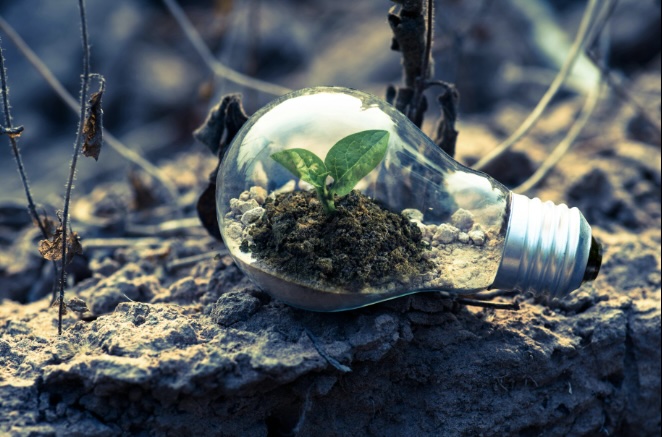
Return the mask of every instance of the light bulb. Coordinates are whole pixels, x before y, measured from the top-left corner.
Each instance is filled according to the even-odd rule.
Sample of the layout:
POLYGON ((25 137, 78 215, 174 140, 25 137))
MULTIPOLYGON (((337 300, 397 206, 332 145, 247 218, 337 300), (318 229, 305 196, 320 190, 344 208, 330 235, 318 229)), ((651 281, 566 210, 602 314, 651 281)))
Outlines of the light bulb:
POLYGON ((238 266, 260 289, 293 306, 316 311, 342 311, 418 292, 443 290, 451 293, 468 294, 491 288, 511 289, 562 297, 596 277, 601 261, 600 246, 591 235, 591 228, 578 210, 513 193, 486 174, 466 168, 447 155, 401 113, 387 103, 364 92, 338 87, 317 87, 296 91, 277 99, 255 113, 236 135, 224 158, 217 177, 217 207, 219 226, 225 243, 238 266), (342 185, 344 176, 331 172, 328 176, 319 169, 336 165, 361 166, 353 192, 333 196, 333 188, 342 185), (320 159, 287 163, 285 157, 303 148, 320 159), (302 176, 313 165, 322 179, 302 176), (363 147, 368 147, 372 157, 357 161, 363 147), (334 145, 360 137, 342 151, 334 145), (334 210, 324 199, 335 202, 334 210))

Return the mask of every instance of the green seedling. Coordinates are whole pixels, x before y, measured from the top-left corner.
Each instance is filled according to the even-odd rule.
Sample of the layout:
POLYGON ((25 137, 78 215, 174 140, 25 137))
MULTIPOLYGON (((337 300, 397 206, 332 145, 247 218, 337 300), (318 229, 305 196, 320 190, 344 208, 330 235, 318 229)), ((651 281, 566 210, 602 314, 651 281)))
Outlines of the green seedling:
POLYGON ((288 149, 272 154, 271 158, 283 166, 297 177, 313 186, 326 212, 330 214, 336 211, 334 200, 335 196, 343 196, 349 194, 358 182, 367 175, 384 159, 388 145, 389 133, 383 130, 367 130, 352 134, 339 140, 329 151, 324 161, 310 151, 299 148, 288 149), (326 183, 329 176, 334 180, 330 183, 326 183))

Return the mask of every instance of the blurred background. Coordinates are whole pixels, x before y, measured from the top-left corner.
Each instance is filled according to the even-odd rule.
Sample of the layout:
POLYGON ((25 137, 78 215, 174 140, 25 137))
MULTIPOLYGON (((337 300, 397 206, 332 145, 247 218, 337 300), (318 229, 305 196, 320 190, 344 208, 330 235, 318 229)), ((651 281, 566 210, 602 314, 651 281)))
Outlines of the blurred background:
MULTIPOLYGON (((191 132, 203 122, 207 112, 225 93, 240 92, 249 115, 275 96, 238 86, 210 72, 162 1, 119 0, 111 2, 89 0, 87 6, 93 71, 103 74, 108 82, 103 102, 105 128, 155 164, 186 154, 198 154, 213 161, 215 157, 192 139, 191 132)), ((576 32, 586 2, 577 0, 437 0, 433 54, 436 66, 433 78, 455 83, 460 93, 458 160, 473 163, 514 130, 536 104, 558 70, 576 32)), ((182 8, 218 61, 242 73, 292 89, 321 85, 338 85, 362 89, 383 97, 388 83, 401 84, 400 53, 390 50, 391 32, 386 20, 391 1, 311 0, 200 0, 181 2, 182 8)), ((8 75, 14 124, 26 128, 19 141, 36 201, 60 206, 76 133, 77 117, 57 96, 4 33, 0 32, 8 75)), ((17 0, 0 2, 0 14, 30 46, 74 97, 78 95, 81 66, 81 45, 76 1, 17 0)), ((616 73, 637 86, 635 91, 659 116, 660 29, 660 2, 655 0, 620 0, 605 31, 609 37, 608 61, 616 73)), ((598 72, 586 57, 581 59, 548 117, 542 120, 534 138, 541 148, 531 152, 525 162, 510 161, 517 171, 498 175, 506 184, 516 184, 533 171, 535 164, 564 134, 581 102, 573 99, 586 93, 598 72)), ((75 198, 105 180, 125 180, 132 165, 106 145, 98 162, 86 159, 79 161, 75 198)), ((0 162, 0 201, 24 202, 24 194, 9 147, 5 147, 0 162)), ((431 132, 440 112, 433 94, 423 130, 431 132)), ((624 121, 628 135, 640 141, 642 134, 631 116, 624 121)), ((617 110, 623 104, 615 100, 600 105, 601 116, 617 110)))

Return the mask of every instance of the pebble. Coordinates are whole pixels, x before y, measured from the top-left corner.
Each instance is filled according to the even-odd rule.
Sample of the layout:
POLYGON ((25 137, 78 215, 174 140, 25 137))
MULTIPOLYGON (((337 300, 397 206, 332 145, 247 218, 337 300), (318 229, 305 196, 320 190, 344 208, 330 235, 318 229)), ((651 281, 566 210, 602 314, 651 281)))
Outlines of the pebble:
POLYGON ((293 192, 296 187, 296 184, 294 180, 289 181, 279 188, 275 190, 273 190, 271 194, 275 196, 276 195, 280 194, 293 192))
POLYGON ((455 227, 445 223, 441 223, 438 227, 433 237, 434 241, 444 244, 448 244, 454 242, 457 238, 459 234, 459 230, 455 227))
POLYGON ((247 191, 245 191, 241 193, 239 197, 239 200, 244 201, 246 201, 250 199, 250 193, 247 191))
POLYGON ((451 217, 451 224, 460 230, 467 231, 471 229, 474 223, 474 219, 472 213, 464 209, 459 208, 451 217))
POLYGON ((241 217, 241 221, 245 226, 256 221, 265 213, 265 209, 261 207, 256 207, 245 212, 241 217))
POLYGON ((258 186, 254 186, 250 188, 249 194, 250 198, 255 200, 259 205, 263 205, 267 197, 267 191, 263 188, 258 186))
POLYGON ((232 221, 226 226, 225 231, 225 232, 229 239, 236 240, 241 239, 243 227, 238 222, 234 221, 232 221))
POLYGON ((411 221, 415 221, 422 222, 423 220, 423 213, 417 209, 409 208, 410 209, 406 209, 402 210, 401 214, 406 218, 411 221))
POLYGON ((482 246, 485 242, 486 237, 484 232, 479 230, 474 230, 470 232, 469 231, 468 235, 471 240, 475 245, 482 246))
POLYGON ((252 209, 259 207, 259 205, 255 199, 251 199, 246 201, 244 201, 237 199, 230 199, 230 206, 233 212, 240 215, 252 209))
POLYGON ((467 232, 460 232, 458 236, 458 241, 461 243, 466 244, 470 242, 470 238, 467 232))
POLYGON ((321 271, 326 274, 328 274, 332 273, 333 269, 333 265, 332 260, 331 258, 320 258, 316 261, 316 265, 319 269, 321 271))

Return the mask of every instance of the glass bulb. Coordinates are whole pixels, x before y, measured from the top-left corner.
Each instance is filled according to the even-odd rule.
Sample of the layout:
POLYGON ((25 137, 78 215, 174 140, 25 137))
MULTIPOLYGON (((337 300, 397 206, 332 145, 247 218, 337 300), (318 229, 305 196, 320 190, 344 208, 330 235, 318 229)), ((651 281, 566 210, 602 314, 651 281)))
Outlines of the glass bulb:
POLYGON ((464 167, 446 154, 401 113, 387 103, 364 92, 338 87, 319 87, 300 90, 278 98, 254 114, 235 137, 224 158, 217 177, 217 211, 221 234, 236 263, 261 289, 293 306, 315 311, 337 311, 351 309, 421 291, 441 291, 468 295, 489 288, 513 289, 561 297, 596 277, 601 261, 600 246, 591 236, 591 229, 578 209, 517 195, 486 174, 464 167), (352 139, 352 144, 342 150, 338 144, 352 139), (350 172, 340 175, 338 166, 350 172))

